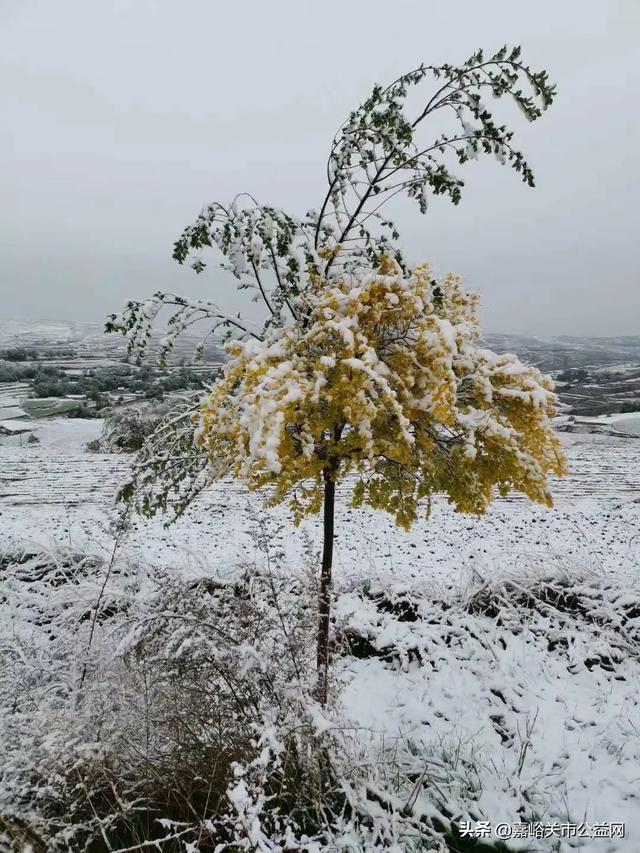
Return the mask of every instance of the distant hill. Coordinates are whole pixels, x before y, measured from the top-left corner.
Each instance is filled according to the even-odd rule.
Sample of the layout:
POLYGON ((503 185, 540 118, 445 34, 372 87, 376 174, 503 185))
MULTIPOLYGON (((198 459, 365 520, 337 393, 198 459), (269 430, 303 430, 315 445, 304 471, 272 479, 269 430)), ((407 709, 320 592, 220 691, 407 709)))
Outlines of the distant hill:
MULTIPOLYGON (((32 321, 4 320, 0 319, 0 348, 35 348, 42 352, 53 351, 61 347, 72 348, 81 358, 124 358, 126 351, 126 341, 121 335, 104 333, 104 323, 76 322, 32 321)), ((178 359, 182 357, 190 358, 200 340, 196 335, 185 335, 176 345, 175 355, 178 359)), ((205 352, 207 360, 213 362, 221 362, 224 357, 220 348, 215 342, 207 345, 205 352)), ((149 351, 153 354, 154 346, 153 341, 149 351)))
POLYGON ((599 368, 617 365, 640 365, 640 336, 600 337, 565 336, 533 337, 503 334, 486 334, 485 339, 489 347, 499 352, 515 352, 522 360, 536 365, 545 372, 563 371, 572 368, 599 368))
MULTIPOLYGON (((523 360, 536 365, 545 372, 552 372, 587 367, 595 368, 615 365, 640 364, 640 336, 601 337, 561 336, 538 337, 504 334, 487 334, 484 339, 488 347, 499 352, 514 352, 523 360)), ((82 357, 92 353, 105 356, 124 355, 124 339, 117 335, 106 335, 102 323, 74 322, 0 320, 0 348, 13 347, 25 347, 54 348, 63 346, 74 347, 82 357)), ((178 352, 185 352, 194 347, 198 340, 197 336, 185 336, 184 341, 178 348, 178 352)), ((220 354, 219 346, 212 344, 211 353, 220 354)))
MULTIPOLYGON (((600 337, 568 336, 550 336, 540 337, 504 334, 487 334, 484 338, 487 347, 499 352, 514 352, 523 360, 554 376, 565 412, 583 414, 599 414, 640 410, 640 336, 600 337)), ((62 348, 72 349, 80 359, 93 361, 103 359, 122 359, 125 354, 125 341, 120 335, 105 335, 103 325, 98 323, 0 320, 0 348, 29 348, 44 353, 62 348)), ((194 335, 183 337, 176 346, 176 361, 191 359, 200 338, 194 335)), ((208 363, 221 363, 225 358, 218 341, 207 345, 205 356, 208 363)), ((150 350, 151 357, 158 343, 152 339, 150 350)))

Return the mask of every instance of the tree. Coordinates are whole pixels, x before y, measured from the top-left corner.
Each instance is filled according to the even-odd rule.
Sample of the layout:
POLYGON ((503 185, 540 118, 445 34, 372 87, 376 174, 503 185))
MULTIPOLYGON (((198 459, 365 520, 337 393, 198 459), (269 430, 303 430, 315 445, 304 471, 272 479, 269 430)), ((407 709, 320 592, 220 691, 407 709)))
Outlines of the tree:
POLYGON ((480 346, 475 296, 465 293, 455 276, 434 280, 427 265, 410 267, 403 258, 394 224, 380 213, 385 201, 400 193, 416 200, 422 213, 426 212, 430 195, 446 195, 457 205, 464 182, 449 169, 485 153, 512 167, 532 187, 532 169, 512 144, 513 133, 497 122, 483 100, 485 94, 511 99, 532 122, 552 103, 555 91, 544 72, 534 72, 520 61, 520 50, 504 48, 486 59, 480 50, 461 66, 420 66, 385 89, 379 88, 350 116, 334 138, 327 166, 328 189, 320 208, 299 219, 241 196, 229 206, 209 204, 174 245, 174 258, 201 273, 207 265, 200 251, 215 246, 222 263, 266 310, 262 327, 225 312, 214 302, 190 301, 174 294, 158 293, 145 302, 129 302, 122 316, 112 315, 106 329, 127 335, 129 356, 142 358, 156 317, 166 307, 172 309, 159 355, 164 362, 182 331, 205 319, 208 323, 200 354, 209 336, 223 334, 228 356, 223 375, 206 398, 163 423, 145 446, 134 478, 121 495, 149 514, 171 505, 176 515, 208 484, 229 474, 243 479, 251 489, 267 489, 269 505, 288 500, 296 522, 323 509, 324 533, 318 607, 318 699, 326 702, 336 482, 351 484, 354 503, 392 512, 400 526, 408 528, 435 494, 444 493, 459 511, 482 514, 496 492, 522 491, 533 500, 550 504, 548 474, 563 475, 566 464, 549 422, 557 403, 550 380, 510 355, 497 356, 480 346), (446 131, 425 141, 422 132, 438 114, 446 131), (408 116, 408 95, 415 90, 421 101, 415 117, 408 116), (421 91, 428 80, 433 84, 427 99, 421 91))

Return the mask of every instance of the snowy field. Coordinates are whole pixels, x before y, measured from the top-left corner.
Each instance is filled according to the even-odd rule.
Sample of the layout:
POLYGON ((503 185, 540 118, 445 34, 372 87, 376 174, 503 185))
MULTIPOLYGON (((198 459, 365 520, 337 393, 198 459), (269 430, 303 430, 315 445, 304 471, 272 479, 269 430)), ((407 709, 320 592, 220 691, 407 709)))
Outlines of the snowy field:
MULTIPOLYGON (((431 519, 419 522, 409 534, 399 531, 388 516, 348 507, 348 487, 338 488, 341 499, 337 525, 336 560, 339 574, 347 578, 388 576, 463 580, 474 571, 488 576, 521 560, 563 560, 607 574, 631 565, 634 548, 633 529, 640 518, 640 441, 611 435, 565 435, 572 475, 554 484, 555 508, 550 511, 517 497, 496 501, 492 511, 480 520, 454 513, 444 501, 435 503, 431 519)), ((0 547, 5 548, 29 541, 48 546, 59 544, 105 549, 113 544, 109 527, 114 515, 114 498, 118 488, 127 481, 131 462, 130 456, 87 452, 83 446, 101 433, 101 420, 51 419, 37 423, 33 431, 41 443, 18 447, 0 442, 0 547)), ((181 520, 165 530, 162 518, 136 521, 121 548, 144 561, 209 573, 246 562, 258 520, 265 526, 275 549, 284 549, 288 561, 296 563, 309 544, 319 549, 319 522, 315 519, 304 521, 299 535, 291 535, 292 527, 286 509, 261 511, 261 497, 248 494, 239 483, 230 481, 221 483, 200 498, 181 520)))
MULTIPOLYGON (((640 439, 598 434, 566 434, 571 475, 555 487, 556 507, 549 511, 516 498, 497 501, 489 515, 479 520, 455 514, 444 502, 436 502, 431 518, 403 534, 386 515, 348 508, 345 488, 339 494, 336 547, 336 627, 343 635, 359 638, 360 652, 336 657, 334 669, 345 714, 363 734, 363 743, 409 737, 427 767, 462 766, 471 791, 466 793, 492 821, 516 821, 528 803, 543 821, 626 822, 625 839, 574 839, 554 848, 551 841, 510 841, 513 850, 640 851, 640 654, 640 439), (514 606, 517 590, 548 578, 570 585, 578 603, 568 612, 563 597, 540 611, 514 606), (467 601, 471 591, 483 590, 500 605, 481 612, 451 604, 467 601), (410 616, 401 602, 411 599, 410 616)), ((109 555, 113 547, 113 496, 127 478, 131 457, 89 453, 83 447, 101 431, 100 421, 62 419, 37 422, 38 445, 0 444, 0 552, 60 545, 109 555)), ((293 574, 302 572, 320 548, 320 527, 310 519, 295 534, 285 510, 261 511, 260 500, 230 481, 211 490, 176 524, 165 530, 160 519, 136 521, 118 545, 119 558, 193 577, 233 574, 239 568, 265 559, 256 546, 256 530, 267 534, 270 552, 293 574)))

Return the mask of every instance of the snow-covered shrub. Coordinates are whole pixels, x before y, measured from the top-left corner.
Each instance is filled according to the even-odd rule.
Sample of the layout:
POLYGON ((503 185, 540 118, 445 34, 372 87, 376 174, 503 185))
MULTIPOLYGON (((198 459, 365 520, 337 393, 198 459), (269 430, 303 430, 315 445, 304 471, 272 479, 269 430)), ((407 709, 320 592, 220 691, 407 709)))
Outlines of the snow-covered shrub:
POLYGON ((177 406, 177 401, 171 397, 162 402, 146 402, 117 407, 109 411, 105 416, 102 434, 99 438, 87 445, 87 450, 108 453, 130 453, 139 451, 165 418, 177 406))
POLYGON ((0 828, 16 841, 24 835, 35 850, 81 849, 80 841, 99 829, 104 791, 112 792, 113 779, 121 786, 118 764, 109 759, 109 722, 118 723, 111 710, 127 687, 117 666, 113 666, 109 645, 102 640, 113 627, 116 614, 123 621, 137 588, 136 573, 124 564, 109 565, 101 556, 78 553, 64 547, 48 551, 31 550, 0 555, 0 596, 4 615, 0 628, 0 704, 0 828))
MULTIPOLYGON (((209 578, 187 580, 159 571, 150 576, 143 570, 62 549, 48 553, 4 554, 0 566, 3 607, 8 615, 1 627, 2 664, 0 670, 0 830, 13 839, 42 838, 42 850, 111 849, 169 835, 163 850, 183 850, 170 827, 180 821, 185 836, 210 839, 232 839, 236 820, 227 792, 237 762, 252 760, 264 721, 285 713, 308 692, 310 613, 306 584, 269 575, 238 576, 224 584, 209 578)), ((292 757, 285 766, 305 781, 311 778, 292 757)))

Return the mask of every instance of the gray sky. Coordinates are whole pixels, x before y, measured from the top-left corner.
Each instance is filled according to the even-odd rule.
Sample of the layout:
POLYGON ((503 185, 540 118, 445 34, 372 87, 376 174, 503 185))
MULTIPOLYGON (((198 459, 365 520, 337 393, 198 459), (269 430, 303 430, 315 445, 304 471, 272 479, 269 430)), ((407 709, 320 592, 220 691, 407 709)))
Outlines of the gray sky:
POLYGON ((535 172, 538 188, 528 190, 513 172, 492 160, 463 166, 467 189, 458 208, 438 199, 423 218, 408 201, 399 216, 408 256, 414 261, 429 260, 437 271, 461 273, 468 287, 482 293, 484 326, 491 331, 540 334, 640 334, 640 129, 639 90, 640 0, 485 0, 321 0, 0 0, 0 317, 18 319, 101 320, 128 299, 166 288, 236 307, 238 298, 212 263, 202 277, 170 260, 172 243, 205 203, 249 190, 263 202, 301 214, 322 200, 326 156, 332 135, 349 110, 366 97, 375 82, 388 82, 421 62, 462 62, 477 46, 489 50, 521 42, 524 59, 535 68, 546 68, 558 85, 558 100, 541 120, 529 126, 515 109, 507 117, 535 172))

